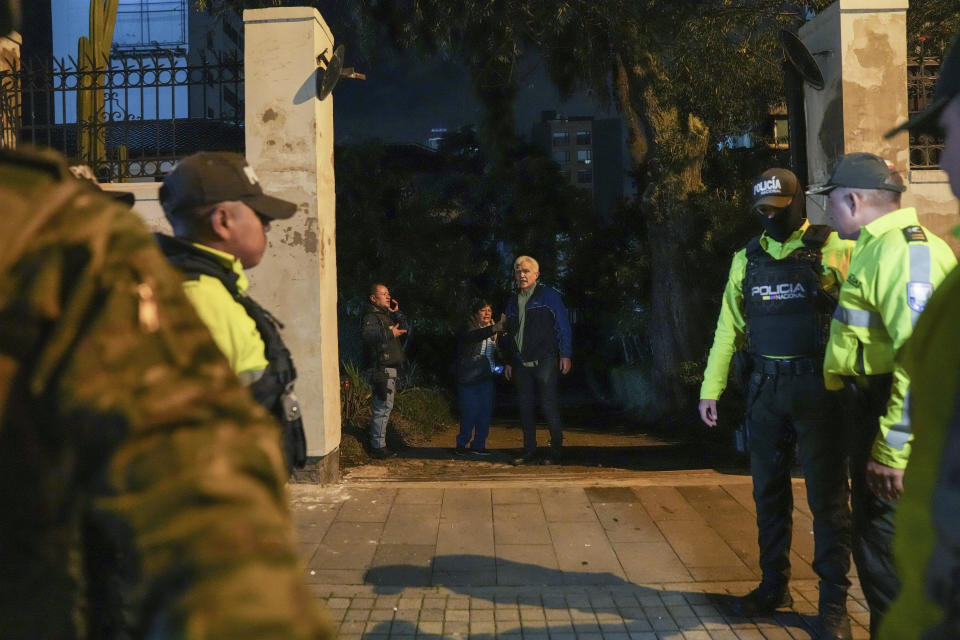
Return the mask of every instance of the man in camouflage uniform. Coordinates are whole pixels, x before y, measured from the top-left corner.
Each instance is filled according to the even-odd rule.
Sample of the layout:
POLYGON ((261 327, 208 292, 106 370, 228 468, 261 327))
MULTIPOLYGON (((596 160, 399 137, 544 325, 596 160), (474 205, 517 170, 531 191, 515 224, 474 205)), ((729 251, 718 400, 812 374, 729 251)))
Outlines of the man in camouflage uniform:
MULTIPOLYGON (((333 634, 301 580, 284 485, 283 463, 273 420, 240 384, 182 292, 179 277, 167 263, 139 218, 127 207, 69 176, 65 162, 54 153, 0 151, 0 448, 0 636, 6 639, 69 638, 328 638, 333 634)), ((0 33, 9 32, 9 6, 0 0, 0 33)))

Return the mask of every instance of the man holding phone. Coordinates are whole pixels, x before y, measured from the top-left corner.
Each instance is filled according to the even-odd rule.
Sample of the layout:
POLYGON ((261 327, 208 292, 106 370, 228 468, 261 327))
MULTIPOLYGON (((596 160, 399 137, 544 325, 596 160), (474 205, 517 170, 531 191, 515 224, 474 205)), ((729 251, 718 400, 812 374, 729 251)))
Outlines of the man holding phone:
POLYGON ((370 425, 370 453, 375 458, 384 459, 396 456, 386 445, 386 427, 393 407, 398 367, 405 361, 405 354, 399 339, 408 332, 407 320, 400 311, 398 301, 392 298, 388 289, 384 284, 376 283, 370 287, 369 304, 361 322, 361 328, 365 359, 372 390, 372 417, 370 425))

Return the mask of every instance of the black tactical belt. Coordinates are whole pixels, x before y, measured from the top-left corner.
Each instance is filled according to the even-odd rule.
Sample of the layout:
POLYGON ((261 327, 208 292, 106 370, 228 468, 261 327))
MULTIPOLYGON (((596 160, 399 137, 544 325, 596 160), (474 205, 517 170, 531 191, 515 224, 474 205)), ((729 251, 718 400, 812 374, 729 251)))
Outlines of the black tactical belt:
POLYGON ((806 357, 783 359, 774 359, 761 356, 754 356, 754 370, 762 373, 766 375, 801 375, 814 373, 820 371, 822 367, 822 362, 819 358, 811 357, 806 357))

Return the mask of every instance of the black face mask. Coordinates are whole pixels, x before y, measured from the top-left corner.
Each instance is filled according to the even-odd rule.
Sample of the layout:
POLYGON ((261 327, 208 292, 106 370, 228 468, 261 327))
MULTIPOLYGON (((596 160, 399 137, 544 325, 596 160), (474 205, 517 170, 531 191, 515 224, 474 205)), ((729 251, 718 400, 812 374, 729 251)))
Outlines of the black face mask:
POLYGON ((785 242, 792 233, 801 227, 805 219, 805 198, 802 193, 797 192, 787 207, 778 211, 775 215, 771 217, 761 214, 761 221, 766 235, 779 242, 785 242))

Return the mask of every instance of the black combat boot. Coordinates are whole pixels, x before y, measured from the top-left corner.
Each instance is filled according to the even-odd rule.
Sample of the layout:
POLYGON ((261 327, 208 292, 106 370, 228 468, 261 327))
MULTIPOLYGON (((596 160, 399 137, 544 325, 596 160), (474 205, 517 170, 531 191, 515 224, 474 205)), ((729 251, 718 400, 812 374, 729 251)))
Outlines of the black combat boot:
POLYGON ((789 608, 794 604, 787 584, 772 586, 762 583, 758 587, 746 595, 739 598, 732 604, 731 609, 734 614, 741 617, 752 617, 774 614, 778 609, 789 608))

